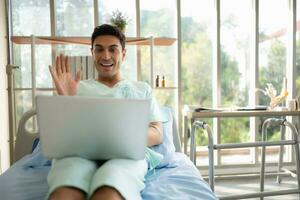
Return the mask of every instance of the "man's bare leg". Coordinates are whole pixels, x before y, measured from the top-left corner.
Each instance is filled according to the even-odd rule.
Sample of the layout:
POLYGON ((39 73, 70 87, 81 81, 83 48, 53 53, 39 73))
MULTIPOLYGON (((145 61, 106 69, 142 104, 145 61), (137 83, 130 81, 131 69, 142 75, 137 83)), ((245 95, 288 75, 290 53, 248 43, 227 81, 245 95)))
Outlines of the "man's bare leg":
POLYGON ((50 196, 49 200, 85 200, 86 198, 86 194, 82 191, 78 189, 71 187, 61 187, 57 189, 53 191, 53 192, 50 196))
POLYGON ((124 199, 119 192, 115 189, 111 187, 107 186, 103 186, 96 190, 92 196, 91 200, 124 200, 124 199))

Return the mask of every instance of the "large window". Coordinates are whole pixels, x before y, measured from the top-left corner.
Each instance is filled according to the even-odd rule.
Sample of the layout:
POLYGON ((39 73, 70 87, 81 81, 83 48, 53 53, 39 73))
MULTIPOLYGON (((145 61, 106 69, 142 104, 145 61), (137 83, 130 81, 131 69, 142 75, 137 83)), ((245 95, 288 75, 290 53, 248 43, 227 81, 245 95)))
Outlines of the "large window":
MULTIPOLYGON (((250 79, 249 81, 250 53, 250 27, 249 25, 251 21, 251 0, 240 1, 238 0, 224 0, 220 2, 220 22, 221 60, 221 106, 224 107, 230 107, 245 106, 249 105, 248 95, 250 79)), ((241 118, 237 120, 233 118, 225 118, 221 120, 221 128, 220 126, 221 136, 220 141, 223 143, 246 142, 250 140, 249 123, 249 118, 241 118)), ((230 156, 225 156, 228 150, 221 150, 222 158, 221 162, 223 163, 230 164, 238 162, 253 162, 249 157, 250 155, 248 150, 240 150, 235 152, 240 154, 240 160, 230 156)))
POLYGON ((136 35, 136 15, 135 0, 129 0, 125 1, 121 0, 99 0, 98 6, 99 18, 99 24, 108 23, 110 23, 110 18, 113 13, 118 10, 122 12, 122 14, 128 18, 129 22, 127 26, 126 25, 126 30, 125 32, 127 37, 135 37, 136 35), (132 6, 127 6, 130 5, 132 6))
MULTIPOLYGON (((197 2, 192 0, 182 1, 181 8, 181 55, 182 62, 181 71, 181 78, 182 88, 180 88, 182 92, 182 103, 188 105, 197 105, 211 107, 212 103, 212 56, 213 22, 213 1, 203 1, 197 2)), ((207 145, 207 138, 203 131, 196 129, 196 143, 198 146, 207 145)), ((207 165, 208 163, 205 152, 208 149, 204 148, 200 148, 198 154, 198 163, 201 165, 207 165)), ((204 119, 208 124, 212 124, 212 120, 208 119, 204 119)))
POLYGON ((296 97, 299 97, 300 95, 300 34, 299 30, 300 18, 300 1, 298 0, 297 3, 297 16, 296 25, 297 29, 296 40, 296 76, 295 74, 296 80, 295 79, 296 86, 296 97))
MULTIPOLYGON (((259 17, 260 15, 259 25, 259 88, 263 89, 266 88, 268 83, 271 83, 277 91, 278 96, 283 88, 283 80, 286 75, 286 60, 287 56, 286 52, 287 46, 287 32, 288 18, 289 14, 288 1, 284 0, 264 0, 259 2, 259 17), (272 4, 272 11, 270 11, 270 4, 272 4)), ((268 132, 268 140, 276 140, 280 139, 280 128, 275 128, 268 132)), ((270 102, 270 98, 262 93, 259 93, 259 103, 262 105, 268 105, 270 102)), ((268 152, 268 154, 278 155, 277 154, 279 147, 272 147, 273 151, 268 152)), ((267 156, 267 161, 276 161, 278 157, 274 156, 267 156)), ((261 134, 259 136, 261 139, 261 134)))
MULTIPOLYGON (((76 0, 72 1, 66 0, 56 0, 55 3, 55 9, 56 19, 55 23, 56 31, 55 36, 83 36, 90 37, 94 27, 94 19, 93 0, 76 0)), ((90 50, 90 46, 82 45, 65 44, 63 45, 57 45, 56 54, 58 55, 61 53, 71 56, 87 56, 91 55, 90 50)))
MULTIPOLYGON (((50 30, 50 9, 48 0, 34 0, 26 1, 16 0, 12 2, 12 34, 16 36, 28 36, 32 35, 49 36, 51 31, 50 30)), ((31 45, 21 45, 13 44, 13 63, 19 67, 19 69, 15 71, 15 87, 20 88, 30 88, 32 83, 31 58, 31 45)), ((45 78, 45 76, 48 72, 48 65, 51 58, 50 50, 49 46, 42 46, 36 45, 37 58, 36 62, 39 67, 36 72, 37 84, 38 87, 47 86, 51 86, 49 79, 45 78)), ((17 103, 16 110, 16 122, 18 122, 23 113, 32 107, 32 95, 31 90, 16 90, 15 97, 17 103)))
POLYGON ((42 35, 49 36, 50 34, 50 17, 49 0, 30 0, 26 1, 20 0, 13 0, 11 4, 12 6, 12 25, 13 35, 37 35, 44 36, 42 35))
MULTIPOLYGON (((99 24, 108 23, 110 23, 110 18, 112 14, 118 10, 122 12, 124 16, 128 17, 129 23, 126 27, 125 33, 127 37, 135 37, 137 36, 136 31, 136 16, 135 12, 136 12, 135 4, 135 0, 130 0, 126 1, 120 0, 99 0, 98 6, 99 18, 99 24), (128 6, 128 5, 132 5, 133 6, 128 6)), ((126 48, 126 57, 125 62, 122 67, 122 74, 127 78, 133 80, 137 80, 137 46, 135 45, 127 45, 126 48)))
MULTIPOLYGON (((158 4, 150 0, 144 0, 140 2, 140 12, 141 18, 140 23, 141 37, 168 37, 177 38, 176 1, 174 0, 168 0, 162 1, 158 4)), ((151 76, 150 70, 151 66, 150 51, 150 46, 145 46, 141 48, 142 72, 142 79, 153 83, 155 77, 159 76, 161 81, 164 76, 166 87, 177 87, 177 47, 176 43, 170 46, 155 46, 153 53, 154 60, 153 65, 153 80, 151 81, 151 76)), ((164 89, 160 89, 154 90, 160 104, 165 105, 170 105, 174 108, 178 107, 176 106, 177 97, 177 91, 171 88, 172 89, 164 89)))
MULTIPOLYGON (((176 108, 182 108, 184 104, 208 107, 216 106, 225 107, 247 106, 251 101, 263 105, 269 105, 269 97, 259 92, 254 95, 249 95, 253 86, 263 89, 271 82, 279 94, 281 90, 284 76, 287 76, 289 83, 293 82, 296 97, 300 96, 300 65, 299 61, 300 49, 300 37, 298 29, 296 35, 296 71, 295 80, 288 76, 289 51, 291 38, 287 31, 291 29, 289 0, 204 0, 200 1, 188 0, 165 0, 160 2, 148 0, 54 0, 11 0, 12 30, 13 36, 29 36, 90 37, 94 26, 108 22, 112 13, 118 10, 127 16, 129 20, 125 33, 128 37, 147 38, 174 38, 176 41, 170 45, 161 46, 155 45, 126 45, 127 52, 126 60, 121 70, 125 78, 145 81, 152 85, 156 96, 160 104, 173 107, 178 117, 182 112, 176 108), (159 77, 160 87, 154 85, 157 76, 159 77), (258 41, 253 40, 256 29, 258 33, 258 41), (161 88, 161 81, 164 76, 165 82, 165 87, 161 88), (253 25, 254 19, 258 19, 258 24, 253 25), (182 105, 178 105, 178 99, 181 100, 182 105), (52 22, 50 16, 57 20, 52 22), (254 71, 256 76, 250 76, 254 71), (252 5, 258 3, 257 7, 252 5)), ((16 116, 17 122, 24 112, 31 108, 34 94, 51 94, 53 85, 47 66, 52 63, 56 55, 62 53, 72 56, 91 56, 90 45, 68 44, 51 45, 39 44, 34 45, 12 43, 13 63, 21 67, 15 73, 15 86, 16 116), (32 86, 34 81, 38 90, 34 92, 32 86), (31 71, 33 62, 36 70, 31 71)), ((218 129, 215 133, 218 142, 226 143, 247 142, 261 139, 261 125, 264 119, 256 119, 255 122, 246 118, 233 119, 229 118, 224 118, 219 120, 203 119, 213 127, 217 125, 218 129), (252 131, 254 123, 256 130, 252 131)), ((257 164, 259 160, 259 149, 253 150, 247 148, 240 150, 223 150, 217 152, 217 164, 221 165, 234 164, 257 164)), ((204 146, 208 143, 204 133, 197 133, 197 145, 204 146)), ((275 128, 268 134, 268 140, 277 140, 280 136, 280 130, 275 128)), ((200 160, 207 161, 205 153, 207 149, 199 149, 200 160)), ((297 0, 297 25, 300 18, 300 1, 297 0)), ((270 148, 268 153, 276 155, 278 147, 270 148)), ((277 161, 275 156, 267 156, 269 162, 277 161)), ((285 153, 285 161, 290 161, 285 153)))
POLYGON ((212 106, 212 39, 212 35, 213 1, 203 1, 197 2, 192 0, 182 1, 181 31, 182 43, 181 42, 182 50, 182 81, 182 100, 184 104, 207 106, 212 106))
POLYGON ((56 9, 55 7, 56 12, 57 22, 56 20, 57 31, 56 35, 63 36, 89 36, 93 30, 94 25, 93 10, 93 0, 71 0, 73 1, 65 0, 55 0, 56 9))
MULTIPOLYGON (((264 0, 259 2, 260 7, 259 12, 260 19, 259 24, 259 87, 264 89, 267 85, 267 83, 271 83, 280 94, 283 84, 283 79, 286 75, 286 58, 287 36, 288 12, 288 1, 284 0, 264 0), (270 12, 270 4, 272 4, 272 9, 270 12)), ((263 105, 269 103, 269 98, 265 96, 260 93, 260 98, 259 102, 263 105)))
MULTIPOLYGON (((129 22, 125 33, 127 37, 170 37, 177 39, 176 0, 166 1, 163 7, 159 6, 151 1, 142 1, 140 4, 140 20, 139 28, 140 32, 137 31, 137 13, 135 0, 122 1, 118 0, 109 1, 105 0, 79 0, 73 1, 67 0, 49 1, 51 0, 35 1, 26 1, 12 0, 12 28, 13 36, 30 36, 37 37, 41 36, 66 37, 90 37, 93 30, 94 26, 105 23, 110 23, 110 18, 114 11, 120 11, 129 18, 129 22), (155 16, 158 19, 164 18, 159 25, 153 20, 155 16), (156 27, 166 27, 160 31, 153 32, 152 30, 161 30, 156 27), (50 16, 56 21, 51 21, 50 16), (93 7, 98 4, 97 8, 93 7), (98 19, 94 18, 98 15, 98 19)), ((33 44, 19 44, 13 43, 13 63, 21 67, 15 73, 15 94, 16 114, 17 124, 22 114, 33 106, 33 96, 42 92, 44 93, 51 94, 53 86, 52 80, 47 67, 55 60, 55 57, 61 53, 74 57, 73 64, 79 60, 85 60, 77 56, 91 56, 90 45, 84 45, 67 43, 55 45, 41 44, 33 44), (34 65, 34 71, 31 69, 34 65)), ((155 90, 155 92, 160 104, 172 106, 175 110, 177 106, 178 95, 177 88, 177 45, 176 41, 172 46, 155 46, 153 55, 154 59, 153 66, 155 74, 160 74, 161 78, 165 77, 166 86, 174 86, 170 89, 163 89, 155 90)), ((150 45, 146 45, 142 47, 135 45, 126 45, 126 58, 121 70, 124 77, 133 80, 141 80, 150 83, 150 45), (138 64, 142 70, 141 74, 138 74, 138 64)))

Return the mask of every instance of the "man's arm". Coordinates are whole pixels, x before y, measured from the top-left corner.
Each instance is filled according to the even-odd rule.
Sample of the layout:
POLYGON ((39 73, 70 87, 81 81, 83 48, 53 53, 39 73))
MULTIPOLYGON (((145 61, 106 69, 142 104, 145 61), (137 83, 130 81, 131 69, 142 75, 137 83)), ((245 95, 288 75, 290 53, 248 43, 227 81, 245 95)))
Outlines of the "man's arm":
POLYGON ((148 131, 147 146, 152 146, 157 145, 162 143, 163 139, 163 132, 162 123, 160 122, 150 122, 149 125, 148 131))

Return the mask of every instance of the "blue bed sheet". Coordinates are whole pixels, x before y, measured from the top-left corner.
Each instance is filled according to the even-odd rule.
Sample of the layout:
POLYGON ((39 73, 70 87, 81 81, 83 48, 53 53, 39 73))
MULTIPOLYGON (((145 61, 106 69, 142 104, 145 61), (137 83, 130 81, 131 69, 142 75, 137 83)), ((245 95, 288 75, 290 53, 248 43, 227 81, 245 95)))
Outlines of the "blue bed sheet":
POLYGON ((149 172, 146 176, 146 188, 142 192, 142 196, 144 200, 174 200, 178 199, 191 200, 210 200, 217 199, 207 183, 201 176, 198 170, 189 159, 187 156, 182 153, 173 152, 175 153, 168 159, 169 164, 159 169, 155 169, 155 171, 149 172))
MULTIPOLYGON (((190 200, 199 199, 207 200, 216 199, 215 195, 213 194, 208 185, 202 178, 199 172, 185 155, 181 153, 174 153, 167 158, 166 164, 157 169, 151 171, 147 174, 145 184, 146 182, 146 187, 142 192, 142 196, 144 200, 166 200, 181 199, 190 200)), ((31 154, 26 156, 17 162, 10 168, 0 176, 0 200, 43 200, 48 188, 46 179, 51 166, 50 162, 44 158, 38 150, 36 150, 31 154)))

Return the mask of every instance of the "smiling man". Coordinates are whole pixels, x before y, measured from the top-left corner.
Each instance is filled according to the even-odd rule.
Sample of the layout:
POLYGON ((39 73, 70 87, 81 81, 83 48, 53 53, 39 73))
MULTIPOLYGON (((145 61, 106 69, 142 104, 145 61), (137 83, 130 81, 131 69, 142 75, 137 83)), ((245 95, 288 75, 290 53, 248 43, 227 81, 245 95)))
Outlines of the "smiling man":
POLYGON ((117 83, 123 79, 121 77, 120 66, 125 57, 126 52, 124 44, 120 44, 119 40, 115 37, 111 36, 101 36, 103 37, 99 37, 95 38, 94 43, 92 50, 92 52, 94 59, 95 66, 97 70, 98 74, 98 81, 110 87, 112 87, 117 83))
MULTIPOLYGON (((72 77, 70 67, 68 62, 68 58, 63 55, 58 56, 56 60, 56 67, 50 66, 49 67, 58 95, 69 95, 92 96, 134 99, 149 99, 151 104, 150 109, 150 119, 147 142, 148 146, 160 144, 163 136, 160 112, 158 105, 152 93, 151 87, 145 83, 126 80, 122 78, 120 69, 126 55, 125 42, 125 36, 118 28, 105 24, 95 28, 92 37, 92 45, 91 50, 95 67, 98 73, 97 79, 91 79, 84 81, 80 81, 81 73, 82 72, 78 71, 75 78, 72 77)), ((106 161, 93 161, 78 157, 72 157, 53 160, 51 170, 48 176, 49 191, 48 195, 50 200, 62 199, 66 200, 77 199, 116 199, 132 199, 136 200, 141 199, 140 191, 145 187, 144 178, 148 170, 153 169, 163 157, 146 147, 146 159, 138 161, 123 159, 114 159, 106 161)))

